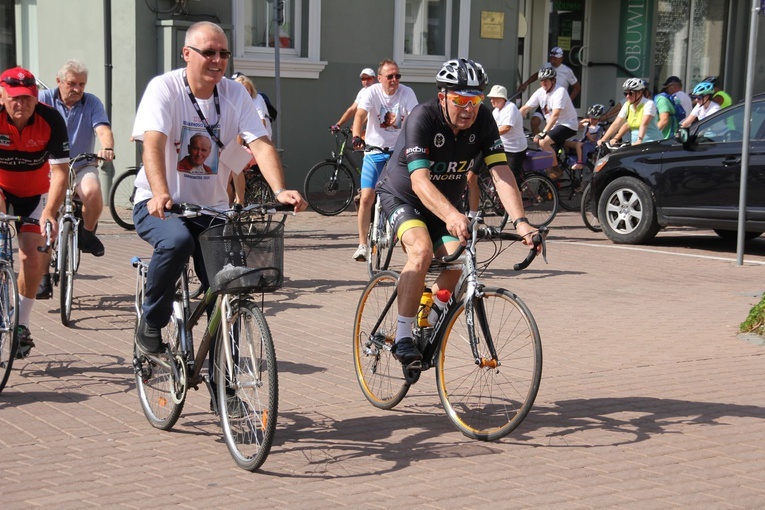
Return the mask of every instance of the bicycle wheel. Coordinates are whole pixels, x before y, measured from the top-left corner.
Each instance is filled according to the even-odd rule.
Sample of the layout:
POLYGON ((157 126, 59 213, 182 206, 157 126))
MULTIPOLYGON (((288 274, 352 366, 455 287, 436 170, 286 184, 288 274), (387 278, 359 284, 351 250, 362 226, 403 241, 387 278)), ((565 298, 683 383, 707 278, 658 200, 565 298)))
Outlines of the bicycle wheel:
POLYGON ((355 186, 353 174, 344 164, 339 164, 333 161, 326 161, 319 163, 309 170, 304 183, 304 194, 308 203, 314 211, 326 216, 336 215, 346 210, 351 204, 355 191, 355 186))
POLYGON ((468 317, 463 303, 454 309, 446 320, 446 326, 436 364, 439 396, 450 420, 466 436, 481 440, 494 440, 505 436, 521 423, 533 405, 541 381, 542 355, 540 335, 534 319, 525 304, 514 294, 504 289, 486 287, 480 299, 475 299, 475 321, 468 317), (478 352, 481 362, 476 364, 468 333, 468 322, 473 322, 478 340, 478 352), (494 362, 486 337, 491 337, 498 358, 494 362))
POLYGON ((368 244, 370 256, 367 259, 368 276, 371 278, 381 271, 387 270, 390 264, 395 243, 395 239, 393 234, 386 221, 382 217, 380 223, 377 227, 377 231, 373 233, 373 227, 371 224, 368 239, 368 244))
POLYGON ((18 341, 16 332, 18 323, 18 293, 15 273, 6 261, 0 261, 0 393, 6 384, 12 369, 12 365, 18 348, 18 341))
POLYGON ((257 173, 254 173, 246 179, 245 198, 245 205, 254 204, 262 204, 273 203, 275 200, 272 190, 258 170, 257 173))
POLYGON ((69 328, 72 308, 74 279, 75 275, 74 261, 73 224, 69 221, 64 221, 60 237, 61 241, 57 249, 60 265, 59 285, 60 301, 60 313, 61 321, 64 326, 69 328))
POLYGON ((490 173, 486 171, 479 176, 480 182, 479 188, 480 190, 480 195, 479 210, 481 211, 483 220, 486 225, 502 230, 508 222, 508 216, 499 198, 490 173))
POLYGON ((139 169, 135 167, 131 167, 116 179, 112 186, 109 197, 109 207, 111 215, 115 222, 121 227, 127 230, 134 230, 135 228, 133 221, 133 202, 135 191, 135 180, 139 169))
POLYGON ((175 353, 173 359, 169 360, 163 355, 150 358, 142 355, 138 347, 134 344, 134 366, 136 386, 143 411, 148 421, 155 427, 162 430, 168 430, 172 428, 180 416, 185 403, 186 389, 186 366, 179 351, 180 345, 180 330, 183 326, 182 321, 173 315, 168 323, 162 330, 163 342, 171 345, 171 352, 175 353), (177 370, 178 377, 174 376, 173 368, 169 363, 174 363, 177 370))
POLYGON ((599 221, 595 210, 593 209, 591 184, 588 184, 582 195, 581 206, 581 213, 584 224, 589 229, 594 232, 601 232, 602 228, 599 221))
POLYGON ((563 175, 558 179, 557 184, 559 199, 559 204, 564 210, 571 211, 575 211, 579 210, 581 203, 581 175, 574 175, 578 172, 568 169, 563 171, 563 175))
POLYGON ((368 284, 363 292, 357 308, 354 323, 353 346, 354 365, 358 381, 364 395, 371 404, 380 409, 392 409, 404 398, 410 386, 405 380, 401 365, 392 355, 390 349, 394 343, 397 324, 397 315, 395 303, 389 303, 391 296, 396 289, 399 274, 389 271, 384 271, 377 274, 368 284), (380 321, 378 329, 372 335, 372 329, 380 321))
POLYGON ((558 209, 558 194, 555 184, 546 176, 539 174, 531 174, 521 183, 520 192, 525 212, 531 226, 538 227, 549 225, 556 216, 558 209))
POLYGON ((278 408, 278 384, 276 358, 271 333, 261 310, 252 302, 246 300, 231 304, 234 311, 230 326, 233 359, 228 364, 220 332, 216 342, 216 365, 217 399, 223 433, 229 451, 238 466, 252 472, 260 467, 268 456, 274 437, 278 408))

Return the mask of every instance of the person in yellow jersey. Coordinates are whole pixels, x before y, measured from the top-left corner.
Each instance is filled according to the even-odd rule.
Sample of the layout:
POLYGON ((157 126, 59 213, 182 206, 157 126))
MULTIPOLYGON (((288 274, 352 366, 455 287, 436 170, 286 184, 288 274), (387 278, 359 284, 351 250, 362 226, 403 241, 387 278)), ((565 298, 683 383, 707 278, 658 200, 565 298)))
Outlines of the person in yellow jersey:
POLYGON ((606 141, 610 140, 614 143, 621 141, 621 136, 617 136, 623 126, 629 126, 632 145, 665 139, 658 127, 656 106, 653 100, 645 97, 644 91, 646 87, 645 82, 639 78, 629 78, 622 84, 626 101, 615 120, 597 143, 600 145, 606 141))

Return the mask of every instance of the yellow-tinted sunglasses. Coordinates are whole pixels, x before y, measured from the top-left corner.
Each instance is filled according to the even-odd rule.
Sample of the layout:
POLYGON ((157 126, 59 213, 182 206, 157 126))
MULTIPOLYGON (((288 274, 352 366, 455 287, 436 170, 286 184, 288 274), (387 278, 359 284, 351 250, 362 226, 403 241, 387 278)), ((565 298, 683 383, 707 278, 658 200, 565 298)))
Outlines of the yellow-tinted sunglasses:
POLYGON ((473 107, 477 107, 481 104, 484 99, 484 94, 474 95, 464 95, 453 93, 447 93, 447 98, 456 106, 461 108, 465 108, 469 105, 472 105, 473 107))

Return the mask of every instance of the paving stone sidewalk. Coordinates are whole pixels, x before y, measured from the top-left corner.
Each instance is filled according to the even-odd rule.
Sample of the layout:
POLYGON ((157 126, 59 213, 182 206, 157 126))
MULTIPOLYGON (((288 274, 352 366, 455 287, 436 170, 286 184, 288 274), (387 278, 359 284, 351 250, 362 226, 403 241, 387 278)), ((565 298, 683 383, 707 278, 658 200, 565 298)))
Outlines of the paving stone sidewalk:
POLYGON ((525 422, 504 440, 488 443, 470 440, 454 430, 439 403, 433 370, 425 373, 398 408, 384 413, 369 405, 359 390, 351 361, 351 328, 358 297, 367 279, 365 266, 350 260, 357 243, 355 214, 328 218, 308 212, 288 219, 285 287, 265 299, 265 310, 275 339, 279 363, 280 411, 275 445, 260 472, 250 473, 236 468, 225 447, 205 390, 190 393, 183 416, 170 433, 153 429, 144 418, 137 399, 131 363, 134 278, 130 257, 151 253, 141 240, 105 220, 99 229, 107 252, 100 260, 84 254, 76 285, 72 328, 61 326, 57 298, 37 303, 31 329, 37 345, 30 357, 15 364, 8 385, 0 395, 0 498, 3 509, 119 507, 136 509, 172 505, 182 508, 487 508, 762 508, 765 504, 765 346, 737 335, 738 326, 765 290, 765 239, 752 242, 744 267, 736 267, 734 250, 715 239, 715 235, 670 228, 649 247, 620 247, 585 229, 576 214, 562 214, 554 222, 548 249, 548 265, 538 261, 519 275, 506 268, 522 258, 524 249, 511 249, 496 260, 484 278, 512 289, 529 305, 539 325, 543 340, 544 370, 537 402, 525 422))

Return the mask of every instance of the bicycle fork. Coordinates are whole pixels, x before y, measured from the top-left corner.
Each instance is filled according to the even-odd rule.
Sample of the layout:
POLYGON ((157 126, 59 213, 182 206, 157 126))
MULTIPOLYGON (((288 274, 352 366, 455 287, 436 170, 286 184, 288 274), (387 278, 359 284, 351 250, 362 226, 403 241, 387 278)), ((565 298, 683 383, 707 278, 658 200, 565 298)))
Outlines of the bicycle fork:
POLYGON ((467 286, 464 303, 465 307, 465 319, 468 326, 468 332, 470 344, 475 364, 482 368, 489 368, 493 369, 498 368, 500 364, 487 319, 485 304, 483 297, 483 287, 477 285, 474 268, 475 260, 473 257, 468 257, 467 261, 470 276, 466 282, 467 286), (476 332, 476 317, 485 343, 491 357, 487 358, 483 357, 479 351, 478 347, 480 339, 476 332))

